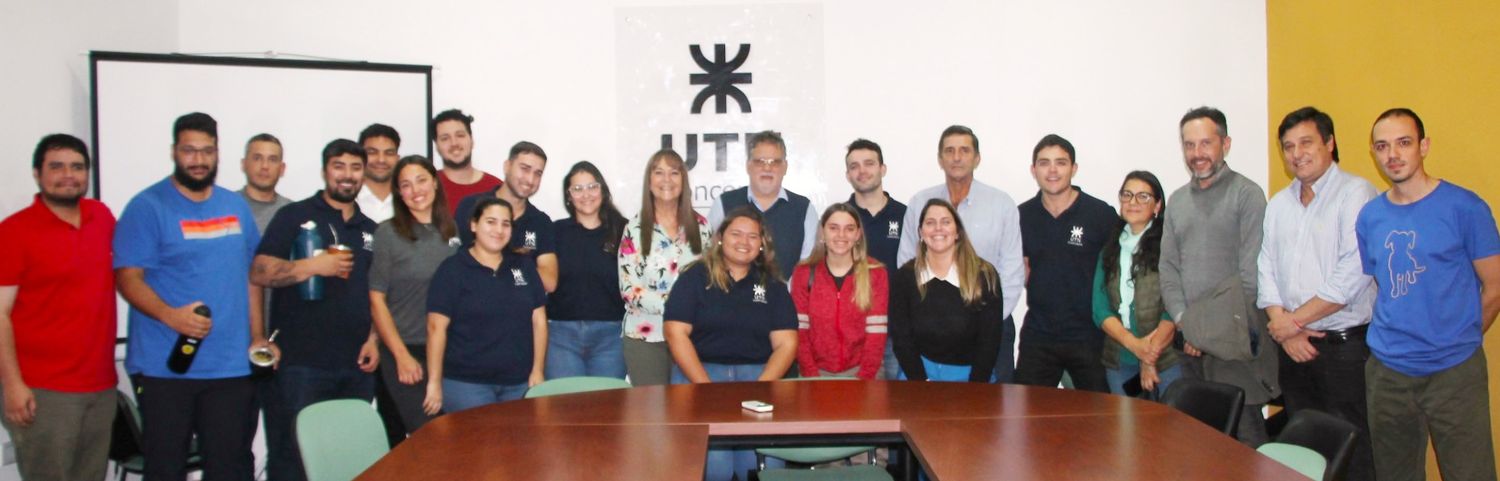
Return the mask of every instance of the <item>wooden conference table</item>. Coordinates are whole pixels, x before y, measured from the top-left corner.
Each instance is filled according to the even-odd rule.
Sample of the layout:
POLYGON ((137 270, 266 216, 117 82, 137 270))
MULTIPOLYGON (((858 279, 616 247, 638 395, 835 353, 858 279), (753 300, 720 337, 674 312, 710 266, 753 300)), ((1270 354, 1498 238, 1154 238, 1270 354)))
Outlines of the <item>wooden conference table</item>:
POLYGON ((1118 396, 1027 386, 962 383, 873 381, 788 382, 784 381, 643 387, 506 402, 447 415, 430 422, 361 475, 358 480, 536 479, 541 480, 701 480, 708 445, 829 443, 895 445, 894 453, 909 453, 934 480, 1136 480, 1198 479, 1215 481, 1304 479, 1296 472, 1189 417, 1161 404, 1118 396), (754 414, 739 407, 743 400, 763 400, 776 406, 771 414, 754 414))

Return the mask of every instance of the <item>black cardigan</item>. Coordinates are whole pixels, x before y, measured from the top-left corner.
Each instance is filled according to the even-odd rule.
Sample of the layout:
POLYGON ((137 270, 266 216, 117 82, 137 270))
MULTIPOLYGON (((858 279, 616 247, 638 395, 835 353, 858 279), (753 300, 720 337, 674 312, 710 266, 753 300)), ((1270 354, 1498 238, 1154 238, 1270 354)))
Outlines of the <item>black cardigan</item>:
POLYGON ((907 262, 890 279, 891 291, 889 301, 889 335, 892 340, 894 353, 908 380, 928 380, 921 357, 943 364, 971 366, 970 382, 990 382, 1002 340, 1003 304, 1000 286, 984 290, 980 302, 972 306, 965 306, 959 288, 945 281, 934 279, 927 281, 925 299, 919 295, 913 262, 907 262))

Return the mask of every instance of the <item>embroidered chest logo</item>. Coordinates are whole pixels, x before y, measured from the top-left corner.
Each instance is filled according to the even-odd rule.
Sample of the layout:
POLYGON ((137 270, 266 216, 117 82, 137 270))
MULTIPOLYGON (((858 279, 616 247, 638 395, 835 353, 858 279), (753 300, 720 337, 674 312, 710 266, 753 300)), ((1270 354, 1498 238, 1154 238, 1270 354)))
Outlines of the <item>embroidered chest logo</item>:
POLYGON ((374 245, 374 241, 373 234, 369 233, 362 233, 363 248, 367 251, 373 251, 374 245))
POLYGON ((896 221, 890 221, 888 224, 888 238, 893 239, 898 239, 900 236, 900 223, 896 221))
POLYGON ((1071 229, 1068 244, 1075 246, 1083 246, 1083 240, 1084 230, 1082 226, 1073 226, 1071 229))
POLYGON ((766 304, 767 302, 766 293, 766 289, 764 285, 758 285, 753 286, 753 302, 757 303, 766 304))
POLYGON ((1417 283, 1419 274, 1425 272, 1426 268, 1419 264, 1413 253, 1416 243, 1416 231, 1407 231, 1393 230, 1388 235, 1383 246, 1389 250, 1388 264, 1390 292, 1391 298, 1398 298, 1408 294, 1409 286, 1417 283))
POLYGON ((524 247, 530 249, 537 249, 537 234, 533 231, 524 231, 524 247))
POLYGON ((519 269, 511 269, 511 274, 513 278, 515 286, 527 286, 528 284, 526 281, 522 271, 519 269))
POLYGON ((458 237, 453 237, 448 239, 447 244, 451 247, 460 247, 461 243, 458 237))

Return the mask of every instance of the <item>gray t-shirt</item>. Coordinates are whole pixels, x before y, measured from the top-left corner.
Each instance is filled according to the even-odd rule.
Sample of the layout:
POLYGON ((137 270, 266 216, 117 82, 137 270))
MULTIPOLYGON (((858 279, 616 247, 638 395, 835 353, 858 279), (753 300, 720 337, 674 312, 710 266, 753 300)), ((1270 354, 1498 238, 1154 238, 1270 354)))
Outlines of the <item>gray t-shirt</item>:
POLYGON ((264 233, 267 226, 278 210, 292 202, 292 200, 277 193, 274 200, 270 202, 261 202, 251 197, 248 193, 248 186, 237 191, 246 200, 250 207, 256 223, 259 232, 264 233))
POLYGON ((431 279, 441 262, 457 252, 457 239, 443 239, 437 227, 428 223, 412 226, 417 238, 414 242, 399 235, 390 220, 380 223, 374 235, 374 259, 369 272, 369 289, 386 294, 386 303, 403 343, 409 345, 425 344, 427 337, 427 292, 431 279))

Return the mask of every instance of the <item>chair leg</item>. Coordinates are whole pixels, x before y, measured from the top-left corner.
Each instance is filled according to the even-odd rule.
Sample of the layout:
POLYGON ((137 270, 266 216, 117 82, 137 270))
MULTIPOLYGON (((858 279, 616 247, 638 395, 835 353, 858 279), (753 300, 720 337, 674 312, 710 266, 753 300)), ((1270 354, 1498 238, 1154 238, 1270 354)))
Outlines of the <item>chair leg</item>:
POLYGON ((756 455, 758 470, 762 471, 766 470, 766 456, 758 452, 757 451, 756 455))

